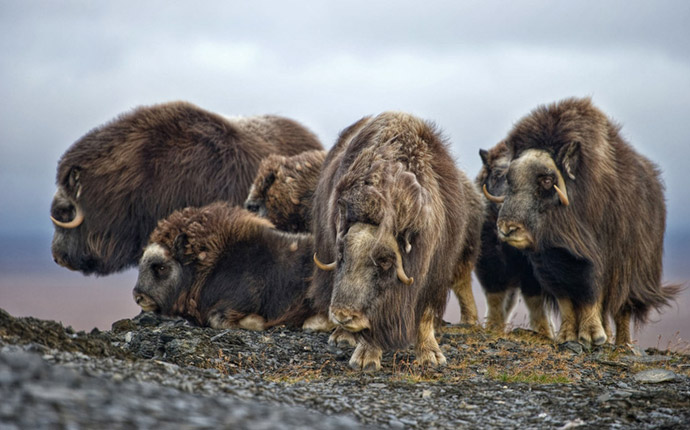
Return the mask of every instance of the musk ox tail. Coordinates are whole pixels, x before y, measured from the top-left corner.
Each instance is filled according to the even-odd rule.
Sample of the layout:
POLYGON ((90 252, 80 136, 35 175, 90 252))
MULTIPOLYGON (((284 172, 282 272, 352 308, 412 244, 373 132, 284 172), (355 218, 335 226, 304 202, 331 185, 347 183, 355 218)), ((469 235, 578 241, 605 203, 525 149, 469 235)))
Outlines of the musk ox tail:
POLYGON ((648 293, 644 298, 644 302, 633 304, 632 317, 635 324, 639 326, 648 322, 649 310, 653 307, 657 312, 661 312, 663 308, 669 306, 676 301, 677 295, 686 289, 686 284, 667 284, 648 293))

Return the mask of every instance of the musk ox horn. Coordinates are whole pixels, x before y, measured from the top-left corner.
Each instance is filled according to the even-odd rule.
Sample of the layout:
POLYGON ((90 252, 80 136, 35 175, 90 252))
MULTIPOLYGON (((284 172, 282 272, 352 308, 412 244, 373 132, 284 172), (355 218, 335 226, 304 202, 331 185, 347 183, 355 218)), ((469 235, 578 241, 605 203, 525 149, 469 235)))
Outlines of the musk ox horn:
POLYGON ((322 263, 317 257, 316 253, 315 252, 313 258, 314 262, 319 269, 326 271, 331 271, 335 269, 336 267, 336 263, 335 261, 331 263, 327 264, 322 263))
POLYGON ((558 195, 561 202, 564 206, 568 206, 569 205, 569 201, 567 196, 565 192, 558 187, 558 186, 554 184, 553 186, 558 195))
POLYGON ((484 194, 486 198, 490 201, 494 203, 499 204, 503 203, 505 199, 505 196, 494 196, 488 192, 486 185, 485 183, 482 188, 484 194))
POLYGON ((57 226, 66 229, 73 229, 81 225, 84 220, 84 216, 83 212, 79 206, 80 205, 75 205, 76 211, 75 217, 71 221, 67 222, 63 222, 56 219, 51 215, 50 217, 53 223, 57 226))
POLYGON ((403 267, 401 254, 398 252, 396 252, 396 257, 397 275, 400 281, 404 283, 406 285, 410 285, 414 282, 414 278, 410 277, 407 276, 405 272, 403 267))

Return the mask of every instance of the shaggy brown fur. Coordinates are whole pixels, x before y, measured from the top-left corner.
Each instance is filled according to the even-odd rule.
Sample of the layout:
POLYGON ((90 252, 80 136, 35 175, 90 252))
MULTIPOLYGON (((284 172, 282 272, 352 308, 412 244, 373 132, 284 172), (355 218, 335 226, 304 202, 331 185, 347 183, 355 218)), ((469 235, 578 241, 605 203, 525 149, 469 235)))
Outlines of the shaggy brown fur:
POLYGON ((311 225, 312 199, 317 183, 322 164, 326 155, 326 151, 315 150, 305 152, 289 157, 274 154, 262 160, 246 201, 245 208, 269 219, 278 229, 291 232, 311 232, 311 225))
POLYGON ((314 198, 314 227, 317 257, 323 261, 338 263, 334 271, 316 270, 310 294, 319 312, 347 308, 371 326, 356 333, 358 346, 350 362, 354 368, 379 367, 381 348, 400 348, 416 342, 418 359, 422 363, 442 364, 445 360, 433 336, 433 322, 444 312, 449 288, 456 283, 468 283, 477 250, 483 208, 481 199, 473 185, 455 166, 445 144, 432 125, 404 113, 385 113, 373 118, 364 118, 344 131, 326 159, 314 198), (407 286, 395 274, 395 256, 401 257, 403 270, 414 281, 407 286), (352 285, 360 285, 360 291, 354 291, 352 285))
POLYGON ((273 153, 289 156, 308 150, 323 149, 318 140, 311 132, 292 120, 274 116, 228 119, 184 102, 174 102, 146 107, 141 107, 89 132, 70 147, 61 158, 57 171, 58 191, 52 205, 51 214, 58 222, 66 222, 74 218, 78 207, 85 215, 84 221, 76 228, 67 229, 56 225, 52 249, 57 264, 87 273, 108 274, 137 263, 147 239, 158 220, 183 207, 204 205, 217 200, 226 200, 234 204, 243 204, 261 159, 273 153))
POLYGON ((563 320, 559 340, 568 340, 577 335, 584 343, 601 341, 602 328, 609 335, 608 316, 613 315, 617 330, 616 344, 629 342, 629 316, 644 324, 650 310, 663 308, 678 293, 679 286, 661 286, 663 241, 666 213, 663 186, 657 166, 634 150, 619 134, 620 127, 592 104, 590 99, 571 98, 546 106, 540 106, 516 124, 506 140, 512 159, 508 175, 508 193, 499 213, 498 224, 516 222, 518 229, 504 236, 507 240, 521 230, 526 231, 533 239, 527 254, 543 287, 557 298, 563 320), (565 189, 570 204, 560 203, 552 183, 557 183, 565 189), (582 314, 588 309, 592 310, 589 315, 582 314))
POLYGON ((183 316, 202 326, 227 327, 235 326, 246 317, 259 315, 264 321, 264 328, 278 323, 300 326, 312 313, 306 302, 306 290, 311 277, 313 242, 310 235, 284 233, 276 230, 269 221, 224 202, 219 202, 200 208, 185 208, 160 221, 152 234, 139 268, 140 272, 134 294, 151 301, 159 313, 172 316, 183 316))

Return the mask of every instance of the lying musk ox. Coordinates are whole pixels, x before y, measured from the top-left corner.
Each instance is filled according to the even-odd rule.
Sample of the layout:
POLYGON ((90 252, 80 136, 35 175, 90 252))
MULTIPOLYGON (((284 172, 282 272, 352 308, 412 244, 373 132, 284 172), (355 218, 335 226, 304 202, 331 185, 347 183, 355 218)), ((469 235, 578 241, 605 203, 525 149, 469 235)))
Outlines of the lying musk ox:
POLYGON ((105 275, 136 264, 150 234, 158 220, 183 207, 204 205, 220 199, 242 205, 261 160, 273 152, 289 156, 308 150, 323 149, 316 137, 296 122, 276 116, 263 116, 240 119, 228 119, 184 102, 175 102, 146 107, 141 107, 89 132, 70 147, 61 158, 57 171, 57 192, 52 202, 51 215, 55 228, 52 249, 54 259, 60 265, 89 274, 105 275))
POLYGON ((507 173, 507 188, 505 196, 492 196, 496 202, 502 202, 497 221, 499 236, 502 241, 526 252, 537 279, 545 290, 556 298, 562 320, 558 341, 578 340, 586 345, 604 343, 611 334, 608 318, 613 315, 616 328, 616 344, 624 344, 630 341, 630 316, 640 323, 645 323, 651 308, 659 309, 668 303, 679 290, 678 286, 661 286, 663 239, 665 224, 664 189, 656 166, 633 149, 619 134, 619 128, 588 100, 571 98, 546 106, 539 107, 517 123, 506 139, 512 160, 507 173))
POLYGON ((270 220, 278 229, 291 232, 311 232, 311 224, 312 200, 326 152, 321 150, 315 150, 304 152, 290 157, 274 154, 262 160, 244 205, 246 209, 270 220))
POLYGON ((344 131, 326 158, 314 197, 315 262, 318 266, 309 294, 317 311, 328 311, 331 320, 340 327, 355 334, 357 346, 350 360, 350 366, 357 369, 379 370, 383 348, 403 348, 415 342, 417 361, 422 364, 445 364, 445 359, 434 336, 435 321, 443 314, 450 286, 471 298, 470 276, 478 246, 483 207, 481 198, 472 183, 456 168, 445 144, 431 125, 408 114, 388 112, 373 118, 365 118, 344 131))
MULTIPOLYGON (((500 205, 492 202, 488 205, 481 233, 481 246, 475 269, 477 277, 485 293, 487 301, 487 329, 504 332, 507 318, 517 303, 517 291, 521 292, 529 312, 531 328, 544 336, 553 337, 551 325, 545 309, 545 299, 541 287, 535 277, 529 260, 523 252, 499 240, 496 225, 500 205)), ((478 187, 493 195, 503 195, 506 190, 506 173, 509 165, 508 150, 504 141, 489 150, 479 150, 483 165, 476 179, 478 187)))
POLYGON ((286 233, 276 230, 270 222, 247 211, 224 202, 219 202, 200 208, 187 208, 175 212, 160 222, 153 232, 139 264, 139 276, 133 292, 135 301, 146 311, 153 311, 169 316, 182 316, 199 325, 220 328, 238 327, 261 330, 277 323, 299 326, 311 315, 306 300, 306 292, 313 268, 313 241, 311 235, 286 233))

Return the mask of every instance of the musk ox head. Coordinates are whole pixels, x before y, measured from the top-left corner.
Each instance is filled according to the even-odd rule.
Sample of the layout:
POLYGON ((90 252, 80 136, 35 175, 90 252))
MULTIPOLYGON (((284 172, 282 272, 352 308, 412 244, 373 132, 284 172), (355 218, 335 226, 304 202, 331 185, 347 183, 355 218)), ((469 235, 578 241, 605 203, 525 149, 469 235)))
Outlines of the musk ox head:
POLYGON ((311 230, 311 202, 326 153, 324 150, 307 151, 291 157, 273 154, 262 160, 244 205, 246 209, 270 220, 279 230, 294 232, 305 232, 311 230))
POLYGON ((145 311, 154 312, 170 315, 175 306, 176 302, 184 290, 189 287, 193 276, 193 267, 182 264, 186 238, 179 236, 173 250, 168 249, 160 244, 154 243, 147 247, 140 261, 138 278, 133 293, 135 302, 145 311))
POLYGON ((548 217, 551 211, 562 210, 569 205, 565 181, 554 161, 545 151, 531 149, 524 152, 516 159, 512 161, 506 177, 508 187, 499 213, 499 217, 497 222, 499 239, 519 249, 526 249, 533 248, 535 244, 534 232, 539 230, 544 217, 548 217))

